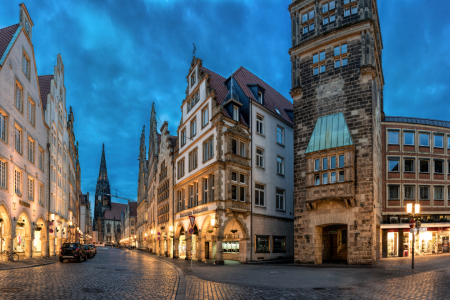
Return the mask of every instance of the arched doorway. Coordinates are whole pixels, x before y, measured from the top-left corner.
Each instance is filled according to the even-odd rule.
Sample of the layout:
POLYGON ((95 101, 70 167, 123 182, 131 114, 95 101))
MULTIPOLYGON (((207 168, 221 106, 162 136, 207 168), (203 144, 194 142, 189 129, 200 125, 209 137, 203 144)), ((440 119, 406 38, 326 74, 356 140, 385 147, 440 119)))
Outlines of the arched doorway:
POLYGON ((32 252, 32 245, 31 240, 32 242, 31 224, 30 219, 24 210, 19 216, 16 222, 15 231, 15 237, 13 243, 13 248, 15 252, 19 253, 24 253, 26 258, 31 258, 32 252))
MULTIPOLYGON (((8 247, 12 247, 11 242, 11 220, 9 212, 8 212, 6 204, 2 201, 0 203, 0 239, 1 237, 0 244, 0 251, 3 251, 8 250, 8 247)), ((10 252, 12 250, 10 249, 9 249, 10 252)))
POLYGON ((180 223, 179 223, 175 232, 175 238, 174 243, 175 253, 174 257, 183 259, 186 258, 186 236, 187 232, 185 230, 184 226, 180 223))
POLYGON ((46 254, 46 249, 47 245, 46 240, 46 230, 44 218, 40 216, 35 225, 34 230, 34 239, 32 244, 33 248, 33 253, 39 254, 40 253, 43 258, 46 254))
POLYGON ((322 262, 346 263, 347 259, 348 227, 346 224, 332 224, 334 225, 321 226, 322 234, 320 235, 321 239, 322 249, 322 262))
POLYGON ((215 229, 213 225, 211 224, 214 222, 215 225, 215 218, 212 222, 213 218, 209 215, 203 222, 203 224, 201 230, 201 241, 200 241, 202 244, 200 248, 201 248, 200 258, 203 262, 203 260, 211 259, 215 257, 216 249, 215 233, 215 229))

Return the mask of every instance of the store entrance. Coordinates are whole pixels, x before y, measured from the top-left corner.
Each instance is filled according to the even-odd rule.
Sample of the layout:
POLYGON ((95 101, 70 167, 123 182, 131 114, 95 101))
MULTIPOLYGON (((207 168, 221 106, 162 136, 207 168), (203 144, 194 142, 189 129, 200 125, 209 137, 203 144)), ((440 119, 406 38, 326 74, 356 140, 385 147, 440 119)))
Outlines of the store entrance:
POLYGON ((347 244, 347 225, 332 225, 330 226, 322 227, 322 262, 347 262, 347 251, 348 253, 347 244))
POLYGON ((210 258, 209 255, 209 242, 205 242, 205 259, 209 259, 210 258))

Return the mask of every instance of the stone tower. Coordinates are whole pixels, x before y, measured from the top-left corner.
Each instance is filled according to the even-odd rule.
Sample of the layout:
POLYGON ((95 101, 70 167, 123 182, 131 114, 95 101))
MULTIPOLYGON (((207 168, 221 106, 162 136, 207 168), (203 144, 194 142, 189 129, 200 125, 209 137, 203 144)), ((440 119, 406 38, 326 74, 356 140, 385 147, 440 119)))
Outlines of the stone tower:
POLYGON ((99 222, 102 222, 103 214, 106 209, 111 209, 111 196, 109 196, 110 192, 110 186, 108 177, 107 172, 106 160, 105 155, 105 148, 103 143, 102 155, 100 165, 99 174, 96 187, 95 197, 94 220, 94 226, 95 230, 99 231, 99 239, 101 235, 100 232, 102 228, 102 224, 99 224, 99 222))
POLYGON ((294 106, 294 166, 295 262, 300 263, 316 263, 343 260, 350 264, 373 264, 379 256, 381 205, 381 120, 383 108, 383 87, 384 83, 381 60, 382 42, 376 0, 336 0, 332 1, 296 0, 289 7, 292 25, 292 47, 289 51, 292 65, 292 95, 294 106))

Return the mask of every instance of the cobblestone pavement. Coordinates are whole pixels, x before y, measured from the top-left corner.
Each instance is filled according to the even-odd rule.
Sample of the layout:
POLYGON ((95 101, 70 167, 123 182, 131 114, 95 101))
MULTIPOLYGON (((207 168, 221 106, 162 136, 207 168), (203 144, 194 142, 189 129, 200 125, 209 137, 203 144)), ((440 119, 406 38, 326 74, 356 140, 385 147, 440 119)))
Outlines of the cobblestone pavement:
POLYGON ((0 270, 16 269, 21 268, 27 268, 46 265, 58 262, 57 257, 51 257, 26 259, 25 260, 23 256, 18 256, 20 257, 18 262, 12 262, 7 260, 3 257, 5 260, 0 260, 0 270))
POLYGON ((68 262, 30 268, 0 271, 0 299, 228 299, 412 299, 450 299, 450 257, 428 258, 418 261, 418 266, 429 265, 435 269, 428 271, 414 271, 395 268, 407 265, 401 260, 392 260, 385 263, 388 267, 368 268, 308 268, 283 265, 238 265, 218 266, 194 262, 192 270, 188 261, 157 257, 144 252, 99 247, 97 257, 82 263, 68 262))

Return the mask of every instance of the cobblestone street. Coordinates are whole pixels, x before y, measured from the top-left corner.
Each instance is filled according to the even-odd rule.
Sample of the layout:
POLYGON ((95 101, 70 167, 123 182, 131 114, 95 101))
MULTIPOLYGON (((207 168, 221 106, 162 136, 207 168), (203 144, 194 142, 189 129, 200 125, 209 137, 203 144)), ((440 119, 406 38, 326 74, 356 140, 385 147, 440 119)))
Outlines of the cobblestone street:
POLYGON ((419 258, 416 271, 404 268, 406 260, 383 260, 377 267, 357 268, 321 268, 266 264, 254 265, 233 265, 219 266, 194 262, 192 271, 188 261, 157 257, 144 252, 105 248, 99 248, 97 257, 82 263, 67 262, 29 268, 5 270, 0 271, 0 299, 326 299, 450 299, 448 284, 450 284, 450 256, 419 258))

